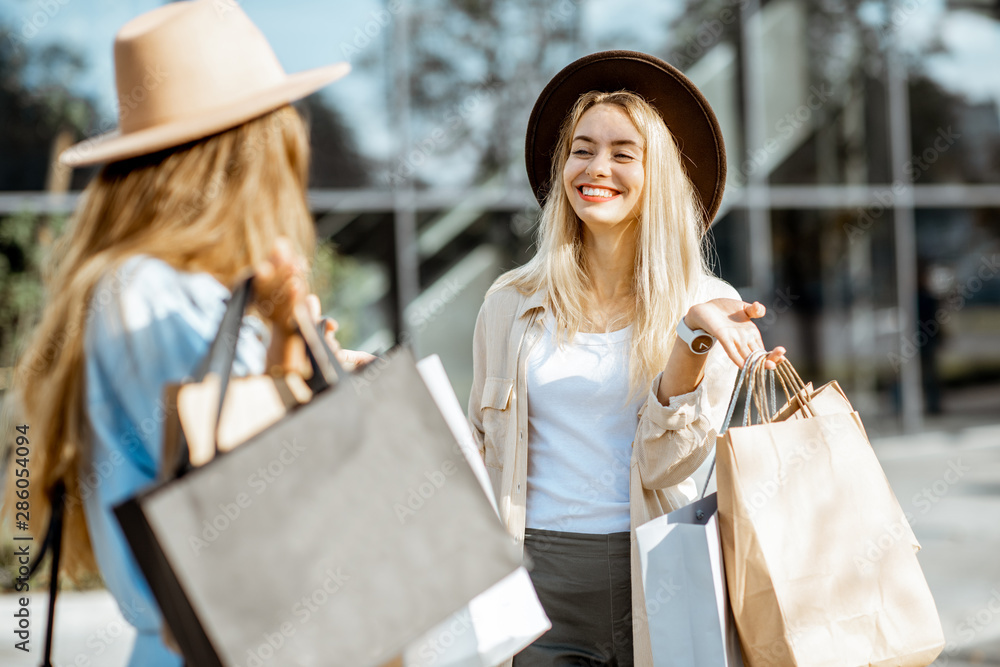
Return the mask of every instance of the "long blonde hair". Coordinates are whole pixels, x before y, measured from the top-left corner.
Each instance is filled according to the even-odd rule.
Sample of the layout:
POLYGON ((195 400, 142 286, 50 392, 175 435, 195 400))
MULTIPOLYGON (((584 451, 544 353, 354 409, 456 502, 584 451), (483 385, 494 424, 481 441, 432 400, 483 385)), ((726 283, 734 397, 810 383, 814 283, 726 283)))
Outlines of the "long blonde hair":
POLYGON ((555 316, 559 339, 571 337, 587 322, 587 292, 592 285, 585 261, 581 222, 574 211, 562 183, 562 173, 570 153, 573 133, 583 114, 595 106, 605 104, 622 108, 645 141, 643 163, 645 178, 635 244, 635 264, 632 284, 633 332, 630 355, 630 385, 633 395, 645 390, 645 385, 664 367, 675 337, 674 330, 692 300, 702 278, 709 273, 703 248, 704 214, 682 164, 680 152, 660 115, 641 97, 628 91, 606 92, 591 91, 581 96, 563 123, 554 153, 549 192, 542 208, 537 236, 538 252, 528 263, 501 276, 489 292, 512 286, 526 294, 545 289, 548 304, 555 316))
MULTIPOLYGON (((88 419, 84 404, 84 338, 87 324, 105 300, 94 298, 94 288, 103 275, 116 270, 126 259, 139 253, 155 257, 182 271, 206 271, 229 287, 246 268, 264 260, 278 236, 287 236, 301 256, 311 259, 316 239, 306 199, 309 153, 307 130, 297 112, 288 105, 232 129, 188 145, 106 165, 84 191, 80 205, 66 232, 60 237, 45 268, 46 304, 40 321, 14 371, 14 402, 5 399, 5 413, 13 406, 29 426, 32 529, 42 530, 50 513, 49 492, 60 479, 65 483, 67 495, 63 552, 66 572, 74 576, 95 569, 82 505, 80 471, 89 461, 88 419)), ((14 513, 14 465, 9 461, 3 512, 14 513)), ((3 433, 13 432, 10 423, 3 433)))

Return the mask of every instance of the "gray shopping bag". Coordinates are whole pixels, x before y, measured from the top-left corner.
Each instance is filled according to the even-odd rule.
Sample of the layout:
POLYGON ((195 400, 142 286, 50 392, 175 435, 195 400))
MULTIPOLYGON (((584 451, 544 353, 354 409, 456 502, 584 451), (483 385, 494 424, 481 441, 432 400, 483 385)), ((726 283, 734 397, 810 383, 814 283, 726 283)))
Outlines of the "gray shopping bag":
MULTIPOLYGON (((188 664, 201 666, 248 665, 367 667, 386 663, 408 644, 520 566, 520 554, 500 522, 417 369, 413 356, 405 349, 377 363, 362 377, 349 375, 309 348, 314 368, 313 398, 231 451, 222 451, 200 468, 178 467, 177 473, 115 508, 125 535, 188 664), (335 367, 329 380, 319 369, 325 364, 335 367)), ((216 341, 234 340, 250 289, 249 279, 232 300, 216 341)), ((223 368, 219 375, 227 380, 232 366, 232 347, 222 344, 211 347, 207 368, 223 368)), ((227 383, 223 382, 215 414, 222 415, 227 383)))
POLYGON ((718 524, 717 496, 713 493, 689 505, 645 523, 636 529, 651 644, 656 667, 703 667, 707 665, 727 667, 742 667, 739 641, 729 609, 718 524))

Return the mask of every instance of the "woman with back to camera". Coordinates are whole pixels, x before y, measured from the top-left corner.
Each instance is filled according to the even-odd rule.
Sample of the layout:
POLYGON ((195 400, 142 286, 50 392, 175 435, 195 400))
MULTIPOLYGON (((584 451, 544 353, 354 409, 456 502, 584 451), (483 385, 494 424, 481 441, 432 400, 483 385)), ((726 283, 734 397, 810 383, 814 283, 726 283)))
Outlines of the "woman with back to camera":
MULTIPOLYGON (((702 240, 721 200, 725 177, 725 154, 721 132, 706 99, 679 71, 655 57, 631 51, 594 53, 566 67, 545 88, 532 110, 525 147, 529 180, 542 207, 537 253, 528 263, 501 276, 489 290, 477 322, 474 341, 474 382, 469 405, 470 419, 497 495, 503 523, 535 563, 531 577, 553 628, 512 660, 516 667, 543 665, 652 665, 634 531, 638 525, 691 502, 697 491, 690 477, 710 453, 726 409, 738 366, 763 343, 752 320, 766 314, 763 305, 744 303, 732 287, 710 274, 702 240)), ((768 354, 768 369, 783 358, 783 347, 768 354)))
MULTIPOLYGON (((61 161, 71 166, 106 163, 87 188, 68 229, 58 243, 47 274, 47 302, 38 328, 16 367, 15 386, 31 446, 31 509, 37 531, 48 512, 47 494, 59 481, 66 483, 64 569, 80 573, 95 562, 127 621, 138 629, 129 664, 135 667, 174 666, 183 661, 163 643, 159 611, 111 510, 154 480, 160 465, 164 385, 193 375, 217 332, 231 289, 251 268, 255 269, 255 310, 273 323, 269 330, 257 316, 247 315, 236 348, 235 373, 248 374, 304 362, 293 356, 291 310, 304 300, 318 317, 319 300, 306 294, 307 258, 312 257, 316 234, 306 200, 309 148, 306 127, 290 103, 343 76, 350 69, 344 62, 287 76, 263 36, 237 6, 204 1, 172 3, 138 17, 121 28, 114 45, 118 95, 144 101, 120 107, 120 132, 80 143, 64 153, 61 161), (149 72, 162 72, 161 79, 148 79, 149 72)), ((5 509, 14 507, 9 491, 5 509)))

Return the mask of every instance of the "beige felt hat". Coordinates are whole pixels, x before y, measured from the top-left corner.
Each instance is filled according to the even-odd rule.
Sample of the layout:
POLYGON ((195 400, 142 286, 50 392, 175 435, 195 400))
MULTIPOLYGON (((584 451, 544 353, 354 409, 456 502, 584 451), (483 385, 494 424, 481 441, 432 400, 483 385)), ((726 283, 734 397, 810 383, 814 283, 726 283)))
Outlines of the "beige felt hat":
POLYGON ((172 3, 148 12, 128 22, 116 35, 114 52, 119 112, 119 129, 81 142, 62 152, 59 162, 74 167, 120 160, 174 147, 224 131, 303 97, 348 74, 351 66, 344 62, 287 75, 265 38, 234 0, 199 0, 172 3))

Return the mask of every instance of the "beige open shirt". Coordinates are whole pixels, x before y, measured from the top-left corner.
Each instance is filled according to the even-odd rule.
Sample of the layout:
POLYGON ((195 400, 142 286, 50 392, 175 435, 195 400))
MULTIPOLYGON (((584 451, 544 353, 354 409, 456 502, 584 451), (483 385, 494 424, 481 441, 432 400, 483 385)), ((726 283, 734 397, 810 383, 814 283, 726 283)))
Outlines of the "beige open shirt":
MULTIPOLYGON (((502 521, 518 545, 523 547, 526 507, 528 443, 528 415, 525 364, 531 349, 542 333, 542 317, 546 300, 543 291, 524 296, 512 287, 489 294, 481 308, 474 333, 474 380, 469 402, 469 418, 494 489, 502 521)), ((631 556, 634 655, 636 667, 653 667, 635 532, 637 526, 689 503, 699 493, 691 476, 711 453, 734 385, 737 368, 718 344, 710 352, 704 379, 693 392, 671 398, 668 408, 661 404, 656 395, 660 374, 653 379, 647 398, 639 412, 629 471, 632 549, 631 556)), ((720 297, 740 299, 735 289, 715 277, 704 278, 692 305, 720 297)))

